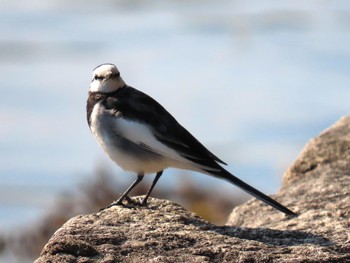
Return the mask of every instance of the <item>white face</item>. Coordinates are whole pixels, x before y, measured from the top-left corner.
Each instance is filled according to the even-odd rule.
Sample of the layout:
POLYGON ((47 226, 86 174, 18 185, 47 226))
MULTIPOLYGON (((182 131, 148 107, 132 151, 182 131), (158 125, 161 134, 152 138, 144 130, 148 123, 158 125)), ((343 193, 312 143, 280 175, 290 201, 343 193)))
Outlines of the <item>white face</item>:
POLYGON ((112 64, 102 64, 94 69, 93 73, 93 77, 89 90, 91 92, 100 92, 109 93, 114 92, 118 89, 126 85, 125 84, 125 83, 120 76, 120 74, 116 66, 112 64))

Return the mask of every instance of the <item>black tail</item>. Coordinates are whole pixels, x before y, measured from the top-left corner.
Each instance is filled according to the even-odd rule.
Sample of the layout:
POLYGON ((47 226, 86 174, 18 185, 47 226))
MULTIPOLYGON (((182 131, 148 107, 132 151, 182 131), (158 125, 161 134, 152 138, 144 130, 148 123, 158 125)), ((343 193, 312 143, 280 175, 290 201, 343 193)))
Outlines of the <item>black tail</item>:
POLYGON ((222 168, 222 170, 217 172, 209 171, 208 172, 212 175, 219 178, 224 179, 239 187, 243 190, 260 200, 275 208, 288 215, 298 216, 297 215, 297 214, 287 208, 271 198, 263 193, 244 182, 222 168))

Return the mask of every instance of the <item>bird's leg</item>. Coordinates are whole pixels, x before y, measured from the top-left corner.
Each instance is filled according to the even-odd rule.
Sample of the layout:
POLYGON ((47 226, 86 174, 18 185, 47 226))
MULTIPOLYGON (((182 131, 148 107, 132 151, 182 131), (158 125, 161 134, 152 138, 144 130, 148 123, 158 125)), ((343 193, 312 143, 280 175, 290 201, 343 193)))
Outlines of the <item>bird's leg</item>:
POLYGON ((147 201, 153 189, 161 176, 163 172, 164 171, 159 171, 156 175, 154 180, 153 181, 151 186, 146 195, 142 201, 141 204, 142 206, 146 206, 147 205, 147 201))
POLYGON ((105 208, 104 209, 117 205, 121 205, 123 200, 124 200, 132 189, 140 182, 141 182, 145 174, 141 173, 137 175, 137 178, 129 188, 119 197, 117 201, 114 202, 105 208))

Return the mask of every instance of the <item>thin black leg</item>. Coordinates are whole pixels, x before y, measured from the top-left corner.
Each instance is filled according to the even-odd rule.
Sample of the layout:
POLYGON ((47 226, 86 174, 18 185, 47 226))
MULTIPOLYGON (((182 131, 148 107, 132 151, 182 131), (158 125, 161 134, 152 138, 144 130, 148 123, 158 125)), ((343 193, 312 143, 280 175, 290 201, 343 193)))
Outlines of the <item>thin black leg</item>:
POLYGON ((151 186, 143 200, 142 199, 141 205, 145 206, 147 205, 147 201, 153 189, 161 176, 163 172, 164 171, 159 171, 156 175, 151 186))
POLYGON ((137 184, 141 182, 144 176, 144 174, 139 174, 138 173, 137 178, 127 190, 119 197, 117 201, 113 202, 113 203, 106 207, 107 208, 111 207, 115 205, 121 205, 123 200, 126 198, 129 193, 137 184))

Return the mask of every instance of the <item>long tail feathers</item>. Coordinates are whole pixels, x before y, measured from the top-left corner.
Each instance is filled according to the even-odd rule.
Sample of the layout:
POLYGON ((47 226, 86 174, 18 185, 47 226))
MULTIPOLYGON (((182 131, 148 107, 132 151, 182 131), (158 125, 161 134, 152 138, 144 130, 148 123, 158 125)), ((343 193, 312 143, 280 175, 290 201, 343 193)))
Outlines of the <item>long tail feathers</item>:
POLYGON ((224 179, 239 187, 243 190, 260 200, 275 208, 288 215, 298 216, 297 215, 297 214, 287 208, 273 199, 256 189, 239 179, 227 171, 223 169, 221 171, 215 172, 210 171, 209 173, 216 177, 224 179))

